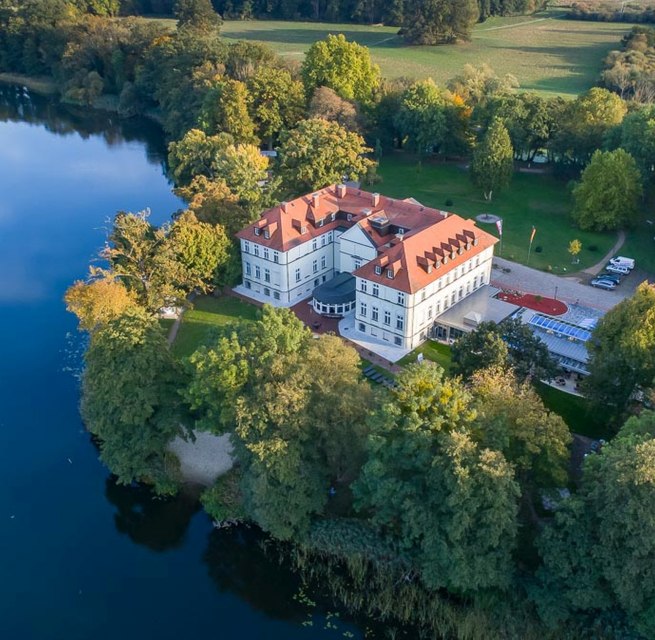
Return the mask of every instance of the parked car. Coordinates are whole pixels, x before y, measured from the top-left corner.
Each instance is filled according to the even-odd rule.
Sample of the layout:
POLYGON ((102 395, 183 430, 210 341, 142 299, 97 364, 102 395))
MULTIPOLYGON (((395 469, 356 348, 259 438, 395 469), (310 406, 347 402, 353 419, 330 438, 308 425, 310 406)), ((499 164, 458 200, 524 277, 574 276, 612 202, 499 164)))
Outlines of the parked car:
POLYGON ((609 263, 618 266, 624 266, 631 270, 635 268, 635 261, 634 259, 622 256, 616 256, 609 260, 609 263))
POLYGON ((617 274, 607 273, 603 273, 596 276, 597 279, 602 279, 607 280, 613 282, 618 286, 621 282, 621 276, 617 274))
POLYGON ((620 265, 615 265, 610 263, 606 267, 606 271, 614 274, 627 275, 630 273, 630 269, 628 267, 620 265))
POLYGON ((597 278, 591 279, 590 285, 599 288, 607 290, 614 290, 617 285, 609 280, 597 278))

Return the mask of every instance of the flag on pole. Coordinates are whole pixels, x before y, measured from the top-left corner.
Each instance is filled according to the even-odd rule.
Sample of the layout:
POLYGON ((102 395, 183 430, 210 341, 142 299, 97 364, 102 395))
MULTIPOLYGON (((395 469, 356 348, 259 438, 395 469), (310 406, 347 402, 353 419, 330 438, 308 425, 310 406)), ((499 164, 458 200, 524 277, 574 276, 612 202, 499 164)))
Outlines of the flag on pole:
POLYGON ((531 244, 535 236, 536 232, 536 228, 537 227, 533 226, 530 238, 530 242, 531 244))
POLYGON ((500 219, 495 222, 500 237, 501 236, 502 238, 503 232, 503 221, 504 220, 500 219))

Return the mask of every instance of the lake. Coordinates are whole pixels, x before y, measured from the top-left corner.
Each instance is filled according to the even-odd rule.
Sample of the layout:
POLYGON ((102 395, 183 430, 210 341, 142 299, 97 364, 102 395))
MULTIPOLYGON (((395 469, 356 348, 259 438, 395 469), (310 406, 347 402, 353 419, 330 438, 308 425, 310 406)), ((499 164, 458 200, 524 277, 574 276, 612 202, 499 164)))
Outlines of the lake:
POLYGON ((252 529, 216 531, 190 491, 172 500, 157 500, 144 488, 116 486, 97 458, 97 451, 79 418, 79 376, 85 336, 77 333, 75 318, 66 312, 62 298, 69 283, 86 275, 89 261, 103 244, 108 223, 117 210, 151 209, 151 219, 160 224, 183 204, 173 195, 164 168, 165 149, 161 132, 154 123, 140 119, 122 123, 115 115, 68 110, 16 87, 0 85, 0 576, 0 637, 8 640, 145 639, 265 638, 290 640, 364 635, 354 623, 340 622, 326 630, 329 611, 307 605, 298 596, 299 578, 260 544, 262 536, 252 529))

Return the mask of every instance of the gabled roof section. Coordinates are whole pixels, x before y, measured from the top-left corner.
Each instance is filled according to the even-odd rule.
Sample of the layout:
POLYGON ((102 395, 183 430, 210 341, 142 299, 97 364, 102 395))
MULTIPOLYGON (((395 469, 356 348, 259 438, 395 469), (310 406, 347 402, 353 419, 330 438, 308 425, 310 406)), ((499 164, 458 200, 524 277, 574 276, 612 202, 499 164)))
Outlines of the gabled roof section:
POLYGON ((407 233, 428 227, 446 218, 450 214, 424 206, 413 200, 400 200, 342 185, 332 185, 318 191, 281 204, 262 213, 261 218, 235 234, 238 238, 254 242, 278 251, 287 251, 300 244, 339 227, 349 228, 358 224, 378 248, 390 242, 398 232, 407 233))
POLYGON ((477 228, 474 221, 453 214, 426 228, 421 228, 404 235, 399 241, 380 247, 378 257, 356 270, 353 275, 408 293, 415 293, 486 249, 493 246, 499 240, 492 235, 477 228))

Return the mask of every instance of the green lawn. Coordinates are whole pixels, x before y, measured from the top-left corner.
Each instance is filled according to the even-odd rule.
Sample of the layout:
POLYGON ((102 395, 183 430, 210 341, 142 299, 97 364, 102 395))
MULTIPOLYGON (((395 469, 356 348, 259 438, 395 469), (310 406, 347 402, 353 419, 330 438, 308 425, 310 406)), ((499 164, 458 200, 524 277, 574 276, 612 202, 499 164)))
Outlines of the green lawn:
MULTIPOLYGON (((530 235, 533 224, 537 229, 529 264, 533 267, 546 270, 550 267, 554 274, 581 270, 596 263, 614 244, 617 235, 610 233, 583 232, 573 227, 570 217, 571 199, 566 184, 550 176, 538 174, 515 173, 510 187, 495 196, 491 203, 485 201, 479 190, 472 186, 467 169, 462 166, 425 161, 419 166, 413 157, 399 153, 383 156, 378 172, 384 181, 377 188, 386 195, 401 198, 412 196, 424 204, 440 209, 445 209, 468 218, 487 212, 498 215, 504 219, 504 231, 502 252, 496 246, 496 254, 520 263, 526 263, 530 235), (567 250, 569 242, 576 237, 582 242, 583 249, 579 256, 581 262, 573 267, 567 250), (454 204, 446 205, 446 200, 451 200, 454 204)), ((483 229, 497 236, 495 224, 478 224, 483 229)))
POLYGON ((577 95, 595 84, 602 68, 602 61, 610 50, 618 49, 621 36, 632 27, 626 24, 575 21, 561 19, 558 10, 530 16, 491 19, 475 26, 471 42, 437 47, 405 45, 394 27, 342 24, 271 21, 227 21, 222 28, 223 37, 230 40, 248 40, 266 43, 278 53, 295 61, 301 61, 304 53, 313 42, 331 33, 343 33, 346 37, 370 48, 373 59, 381 68, 383 76, 391 78, 402 76, 421 78, 431 76, 438 82, 443 82, 460 72, 465 64, 488 63, 499 74, 511 73, 517 77, 522 88, 546 94, 577 95))
POLYGON ((179 357, 185 357, 190 355, 210 337, 213 329, 230 324, 242 322, 251 322, 256 319, 258 309, 253 305, 241 301, 235 298, 224 296, 218 298, 206 296, 197 298, 194 302, 194 308, 185 313, 173 347, 174 354, 179 357))
POLYGON ((449 346, 432 340, 428 340, 416 349, 397 362, 402 367, 417 361, 418 354, 422 353, 426 359, 434 362, 440 365, 444 370, 446 374, 449 374, 452 360, 451 355, 451 350, 449 346))
POLYGON ((562 417, 572 432, 594 438, 604 438, 609 439, 610 435, 607 425, 598 419, 598 415, 592 414, 588 401, 584 398, 567 393, 543 383, 536 383, 536 390, 547 408, 562 417))

